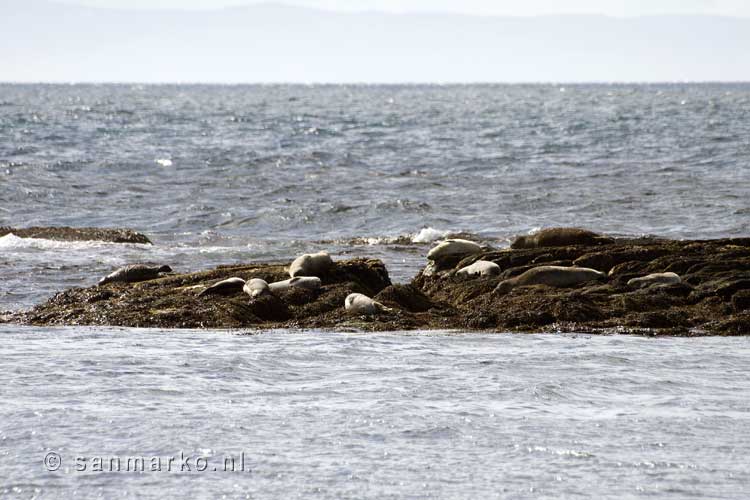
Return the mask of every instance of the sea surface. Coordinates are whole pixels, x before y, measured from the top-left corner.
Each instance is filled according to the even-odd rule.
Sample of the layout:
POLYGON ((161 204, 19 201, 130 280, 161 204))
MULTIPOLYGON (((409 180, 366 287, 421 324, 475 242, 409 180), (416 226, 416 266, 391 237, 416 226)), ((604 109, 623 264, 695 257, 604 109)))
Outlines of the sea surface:
MULTIPOLYGON (((407 282, 424 264, 430 244, 450 233, 468 233, 490 245, 504 248, 514 236, 553 226, 577 226, 620 235, 651 234, 679 238, 750 236, 750 84, 357 86, 29 85, 0 84, 0 226, 52 225, 126 227, 147 233, 154 245, 79 243, 0 237, 0 311, 28 308, 69 287, 90 285, 119 265, 135 262, 162 262, 181 272, 240 262, 288 260, 302 252, 326 249, 337 259, 367 256, 382 258, 395 282, 407 282)), ((750 342, 743 338, 651 339, 616 336, 479 334, 470 332, 394 332, 386 334, 310 331, 173 331, 112 328, 34 328, 0 324, 0 497, 164 498, 177 491, 197 497, 258 498, 749 498, 750 486, 750 342), (96 470, 95 459, 121 459, 121 470, 96 470), (145 471, 124 471, 128 457, 146 459, 145 471), (245 471, 224 471, 222 461, 241 458, 245 471), (151 459, 159 457, 162 471, 151 471, 151 459)))

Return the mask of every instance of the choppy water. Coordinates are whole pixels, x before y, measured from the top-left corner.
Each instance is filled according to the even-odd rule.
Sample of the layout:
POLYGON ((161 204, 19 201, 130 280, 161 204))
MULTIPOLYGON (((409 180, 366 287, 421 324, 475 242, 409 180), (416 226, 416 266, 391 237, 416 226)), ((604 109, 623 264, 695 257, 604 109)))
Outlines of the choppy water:
MULTIPOLYGON (((268 86, 0 85, 0 225, 128 226, 152 236, 155 246, 67 243, 0 237, 0 310, 29 307, 63 288, 89 285, 116 266, 133 261, 159 261, 183 272, 236 262, 287 259, 305 250, 328 249, 338 258, 364 254, 384 259, 395 281, 407 281, 423 263, 429 242, 449 231, 469 231, 500 247, 514 235, 544 226, 573 225, 614 233, 700 238, 750 235, 750 84, 710 85, 492 86, 268 86)), ((319 332, 274 332, 251 336, 214 332, 23 328, 0 326, 0 497, 165 497, 176 487, 200 497, 543 498, 747 498, 749 487, 750 352, 746 339, 659 339, 450 334, 349 335, 319 332), (206 457, 208 472, 191 474, 100 472, 77 473, 75 457, 177 457, 206 457), (211 472, 219 459, 244 452, 249 472, 211 472), (43 457, 58 452, 63 464, 57 472, 45 471, 43 457)))
POLYGON ((153 248, 42 248, 34 244, 0 239, 0 269, 6 277, 5 290, 0 291, 0 308, 24 307, 72 284, 89 284, 114 266, 133 260, 167 260, 176 270, 192 270, 229 262, 288 258, 306 249, 325 247, 340 255, 365 254, 383 258, 397 280, 409 279, 423 262, 425 247, 347 244, 352 237, 384 242, 393 237, 414 235, 426 226, 441 231, 469 231, 501 244, 514 235, 544 226, 573 225, 622 234, 652 233, 676 237, 713 237, 750 234, 750 84, 727 85, 437 86, 266 86, 0 85, 0 225, 128 226, 148 233, 159 244, 153 248))
POLYGON ((0 456, 4 494, 10 498, 49 496, 164 498, 176 488, 196 498, 508 498, 746 498, 750 489, 750 364, 750 343, 744 338, 659 339, 549 335, 349 334, 276 332, 244 337, 222 332, 184 332, 107 329, 1 329, 3 352, 0 456), (191 459, 206 459, 189 471, 126 472, 126 457, 179 457, 174 467, 182 467, 181 452, 191 459), (121 457, 120 471, 110 464, 93 473, 95 457, 121 457), (246 471, 224 472, 224 458, 234 457, 237 470, 243 452, 246 471), (47 472, 43 460, 52 451, 60 457, 58 471, 47 472))

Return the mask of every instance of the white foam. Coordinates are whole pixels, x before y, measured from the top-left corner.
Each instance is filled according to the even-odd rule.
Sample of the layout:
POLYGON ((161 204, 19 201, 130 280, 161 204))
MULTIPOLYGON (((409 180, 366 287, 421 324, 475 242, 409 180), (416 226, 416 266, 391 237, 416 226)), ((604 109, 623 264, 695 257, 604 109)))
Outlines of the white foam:
POLYGON ((438 230, 430 227, 426 227, 421 229, 412 239, 412 243, 429 243, 446 237, 451 231, 438 230))
POLYGON ((161 166, 164 167, 169 167, 173 166, 173 164, 172 160, 168 159, 156 159, 155 162, 161 166))

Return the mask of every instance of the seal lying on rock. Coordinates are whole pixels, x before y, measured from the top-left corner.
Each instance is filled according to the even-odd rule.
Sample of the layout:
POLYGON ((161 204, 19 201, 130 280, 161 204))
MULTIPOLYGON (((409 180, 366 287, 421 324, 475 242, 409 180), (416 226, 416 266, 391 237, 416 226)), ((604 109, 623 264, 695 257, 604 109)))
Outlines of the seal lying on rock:
POLYGON ((218 282, 201 291, 197 296, 200 297, 207 295, 232 295, 241 291, 242 291, 246 281, 238 277, 232 277, 218 282))
POLYGON ((98 283, 99 286, 113 282, 132 283, 154 279, 159 277, 160 273, 165 273, 172 272, 171 266, 165 265, 158 265, 154 266, 142 264, 135 264, 122 267, 103 278, 98 283))
POLYGON ((257 278, 253 278, 244 283, 243 291, 252 298, 255 298, 267 293, 270 293, 270 289, 269 285, 265 280, 257 278))
POLYGON ((288 290, 290 288, 302 288, 313 291, 319 289, 322 284, 320 278, 314 277, 301 276, 282 281, 272 283, 268 285, 272 292, 288 290))
POLYGON ((476 254, 482 251, 482 247, 478 244, 469 240, 459 239, 446 239, 431 249, 428 253, 427 258, 434 261, 450 256, 457 255, 471 255, 476 254))
POLYGON ((511 249, 531 249, 543 247, 552 247, 582 245, 597 245, 614 243, 613 239, 587 230, 576 228, 548 228, 540 231, 532 235, 517 237, 511 245, 511 249))
POLYGON ((630 279, 627 283, 628 287, 639 288, 648 287, 654 285, 668 285, 681 283, 681 279, 680 276, 673 272, 667 272, 663 273, 654 273, 642 277, 630 279))
POLYGON ((459 269, 456 273, 457 275, 470 277, 477 276, 492 276, 499 275, 501 271, 501 267, 493 262, 483 260, 479 260, 468 266, 459 269))
POLYGON ((313 254, 304 254, 293 261, 290 266, 289 271, 289 275, 293 278, 299 276, 317 276, 328 270, 333 264, 333 262, 330 256, 327 252, 320 252, 313 254))
POLYGON ((375 313, 382 312, 391 311, 391 309, 363 294, 359 293, 352 293, 347 296, 345 300, 345 309, 353 314, 368 315, 377 314, 375 313))
POLYGON ((493 291, 493 293, 506 293, 518 286, 541 285, 546 285, 556 287, 565 287, 577 285, 584 282, 606 278, 606 274, 589 268, 552 266, 540 266, 528 270, 516 277, 501 282, 493 291))

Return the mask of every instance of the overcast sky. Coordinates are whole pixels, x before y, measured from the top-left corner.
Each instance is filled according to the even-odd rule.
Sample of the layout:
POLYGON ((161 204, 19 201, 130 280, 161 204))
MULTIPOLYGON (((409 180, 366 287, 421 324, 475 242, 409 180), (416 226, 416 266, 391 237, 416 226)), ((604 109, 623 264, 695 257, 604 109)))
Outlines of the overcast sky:
MULTIPOLYGON (((492 15, 528 16, 550 14, 601 14, 613 16, 636 16, 662 14, 707 14, 737 17, 750 17, 750 1, 746 0, 482 0, 281 0, 282 3, 342 11, 373 10, 393 12, 456 12, 469 14, 492 15)), ((270 2, 257 0, 57 0, 66 3, 103 7, 151 9, 213 9, 227 6, 246 5, 270 2)))
POLYGON ((266 5, 254 8, 254 0, 67 0, 67 4, 38 0, 0 0, 0 81, 27 82, 211 82, 249 83, 262 82, 599 82, 750 81, 750 65, 742 63, 750 52, 750 2, 727 0, 609 0, 527 0, 510 2, 483 0, 282 0, 324 10, 266 5), (241 2, 249 8, 221 9, 222 3, 241 2), (641 17, 667 13, 715 15, 641 17), (453 11, 450 15, 424 15, 420 12, 453 11), (341 14, 335 10, 369 10, 358 14, 341 14), (186 8, 212 8, 208 11, 178 12, 186 8), (409 16, 371 11, 412 12, 409 16), (81 3, 108 8, 80 8, 81 3))

